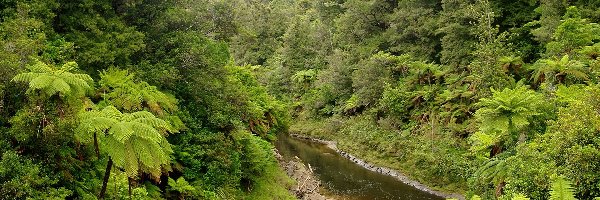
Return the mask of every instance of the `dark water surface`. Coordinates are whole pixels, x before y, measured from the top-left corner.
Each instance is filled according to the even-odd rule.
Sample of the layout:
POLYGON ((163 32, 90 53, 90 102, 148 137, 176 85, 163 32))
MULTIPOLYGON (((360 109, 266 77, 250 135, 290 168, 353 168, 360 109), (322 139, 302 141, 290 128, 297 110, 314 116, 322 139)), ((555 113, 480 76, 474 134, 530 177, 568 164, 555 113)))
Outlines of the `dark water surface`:
POLYGON ((405 184, 394 178, 370 171, 346 159, 322 144, 290 137, 284 134, 280 134, 276 147, 285 159, 290 159, 297 155, 306 164, 311 166, 317 176, 321 181, 326 191, 322 192, 327 196, 332 196, 337 199, 358 200, 390 200, 394 199, 405 200, 442 200, 443 198, 424 192, 405 184))

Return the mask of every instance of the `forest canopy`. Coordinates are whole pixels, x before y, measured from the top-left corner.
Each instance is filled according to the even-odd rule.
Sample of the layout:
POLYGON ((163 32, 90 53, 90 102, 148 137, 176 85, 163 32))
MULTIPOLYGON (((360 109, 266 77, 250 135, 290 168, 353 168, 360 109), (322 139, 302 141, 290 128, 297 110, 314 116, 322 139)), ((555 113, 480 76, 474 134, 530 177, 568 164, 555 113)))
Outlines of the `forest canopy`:
POLYGON ((460 193, 471 199, 592 199, 600 196, 600 84, 600 2, 581 0, 440 0, 113 0, 3 0, 0 6, 0 199, 185 199, 294 199, 288 189, 293 183, 278 166, 272 143, 278 135, 290 132, 336 141, 341 149, 368 161, 404 172, 410 177, 442 191, 460 193))

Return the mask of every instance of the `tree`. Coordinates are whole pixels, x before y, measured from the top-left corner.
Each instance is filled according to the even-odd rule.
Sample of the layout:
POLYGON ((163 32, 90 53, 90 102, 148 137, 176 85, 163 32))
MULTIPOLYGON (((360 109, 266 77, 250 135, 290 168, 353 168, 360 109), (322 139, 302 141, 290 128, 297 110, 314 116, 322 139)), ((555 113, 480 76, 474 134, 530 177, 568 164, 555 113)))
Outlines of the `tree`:
MULTIPOLYGON (((352 86, 354 90, 354 95, 356 95, 358 99, 357 104, 359 106, 374 107, 381 97, 384 90, 384 85, 394 82, 393 78, 399 78, 394 76, 393 72, 398 71, 399 74, 402 74, 404 69, 400 69, 402 64, 404 64, 412 59, 412 57, 407 55, 398 56, 394 56, 388 53, 380 52, 367 59, 360 62, 358 69, 354 70, 352 76, 352 86)), ((426 76, 430 74, 423 74, 424 81, 430 80, 426 76)), ((423 73, 428 73, 429 71, 423 69, 423 73)))
POLYGON ((500 197, 502 195, 504 186, 506 185, 505 179, 507 176, 506 160, 497 158, 493 158, 488 161, 485 165, 481 167, 474 173, 473 177, 479 181, 491 182, 495 184, 496 188, 495 193, 496 197, 500 197))
POLYGON ((563 17, 562 23, 557 27, 552 36, 552 41, 546 45, 546 54, 549 56, 559 56, 572 54, 578 49, 585 46, 594 44, 594 41, 600 40, 600 25, 590 22, 586 19, 582 18, 580 13, 577 7, 572 6, 567 8, 567 12, 563 17))
POLYGON ((472 7, 473 1, 471 0, 442 0, 442 10, 439 14, 440 18, 439 22, 441 27, 437 30, 441 37, 440 63, 459 66, 467 64, 472 58, 472 54, 477 43, 476 33, 478 32, 477 27, 473 24, 476 20, 472 13, 474 7, 472 7))
POLYGON ((50 66, 38 60, 35 60, 33 65, 28 65, 29 72, 16 75, 12 80, 16 82, 27 82, 29 85, 29 92, 39 91, 44 95, 50 97, 56 94, 60 96, 69 96, 67 95, 81 96, 85 95, 85 92, 90 89, 93 82, 92 78, 86 74, 75 74, 71 72, 77 69, 77 64, 74 62, 70 62, 66 63, 59 68, 58 69, 50 66))
MULTIPOLYGON (((568 55, 564 55, 562 58, 542 59, 532 66, 533 70, 533 82, 535 83, 546 82, 550 84, 562 84, 571 83, 577 80, 587 80, 588 76, 586 72, 587 71, 584 64, 576 60, 571 60, 568 55)), ((549 86, 553 87, 552 85, 549 86)))
POLYGON ((428 61, 435 61, 439 60, 438 50, 440 43, 439 35, 436 30, 440 24, 437 20, 440 20, 437 15, 439 11, 437 9, 439 1, 430 1, 404 0, 399 2, 394 12, 387 16, 390 25, 385 34, 390 47, 390 51, 395 54, 410 54, 416 58, 428 61))
POLYGON ((558 0, 541 0, 539 6, 539 7, 534 11, 540 15, 540 19, 529 23, 529 26, 539 25, 539 27, 535 29, 531 30, 531 32, 536 38, 536 40, 544 44, 545 44, 551 41, 553 32, 560 23, 560 17, 563 15, 565 6, 564 1, 558 0))
POLYGON ((512 75, 515 80, 519 80, 522 78, 524 69, 523 66, 525 64, 520 56, 502 56, 504 57, 500 57, 498 61, 501 66, 502 66, 504 73, 512 75))
POLYGON ((165 114, 174 112, 177 108, 177 103, 176 99, 161 92, 154 86, 152 86, 145 82, 134 82, 134 74, 130 73, 126 70, 109 69, 100 73, 101 80, 99 81, 100 91, 103 92, 102 96, 104 101, 120 110, 124 110, 130 112, 137 111, 141 111, 146 108, 153 113, 161 116, 165 114))
POLYGON ((530 125, 534 117, 542 114, 540 112, 544 102, 543 96, 535 91, 527 89, 524 85, 520 85, 513 89, 505 88, 501 91, 492 90, 493 96, 490 98, 482 98, 477 105, 482 107, 475 112, 475 117, 479 123, 479 131, 472 136, 473 145, 471 148, 476 151, 485 149, 490 146, 494 146, 490 152, 490 157, 493 157, 503 151, 503 143, 522 141, 527 137, 525 127, 530 125))
MULTIPOLYGON (((60 6, 57 6, 56 13, 61 13, 54 17, 53 25, 58 32, 63 34, 65 39, 76 44, 78 49, 75 53, 75 58, 81 66, 81 68, 90 74, 95 75, 99 70, 106 69, 114 65, 119 65, 123 66, 131 63, 134 54, 141 51, 146 46, 144 42, 145 35, 132 26, 128 26, 126 22, 119 15, 121 10, 118 2, 104 1, 92 1, 80 2, 60 1, 60 6)), ((135 4, 131 1, 130 5, 135 4)))
POLYGON ((184 177, 180 177, 176 180, 175 180, 171 178, 168 179, 168 184, 170 188, 169 189, 170 191, 178 193, 179 195, 178 194, 179 199, 184 199, 185 196, 189 196, 189 194, 195 191, 195 188, 188 183, 185 179, 184 177))
POLYGON ((161 169, 169 169, 170 160, 169 155, 173 152, 165 136, 169 132, 174 132, 168 123, 162 120, 157 118, 152 114, 146 111, 141 111, 133 113, 122 113, 113 106, 109 106, 99 111, 91 111, 85 112, 80 115, 81 122, 77 129, 76 137, 81 141, 88 143, 93 142, 98 155, 100 150, 108 154, 108 160, 102 189, 100 193, 99 197, 103 199, 113 162, 117 168, 125 171, 130 179, 130 181, 141 172, 149 173, 153 178, 158 179, 162 173, 161 169))

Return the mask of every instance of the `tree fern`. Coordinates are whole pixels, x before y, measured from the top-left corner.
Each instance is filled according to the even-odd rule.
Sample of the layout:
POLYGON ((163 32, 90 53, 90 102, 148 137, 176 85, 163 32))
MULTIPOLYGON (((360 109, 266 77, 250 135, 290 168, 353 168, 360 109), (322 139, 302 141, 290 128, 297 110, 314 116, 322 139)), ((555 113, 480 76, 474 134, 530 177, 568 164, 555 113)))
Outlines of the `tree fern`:
POLYGON ((136 166, 140 165, 149 173, 157 178, 160 176, 160 165, 165 165, 169 163, 168 156, 172 151, 164 136, 168 132, 174 132, 168 123, 158 118, 146 111, 142 111, 134 113, 122 113, 112 106, 109 106, 100 111, 92 111, 84 113, 80 115, 81 123, 77 130, 77 138, 82 141, 87 142, 91 142, 94 133, 98 134, 98 142, 101 149, 114 159, 117 167, 125 168, 128 176, 133 177, 137 176, 139 170, 136 166), (152 159, 147 158, 152 157, 152 159))
MULTIPOLYGON (((113 106, 109 106, 99 111, 91 111, 80 114, 80 124, 77 129, 76 134, 76 138, 81 141, 89 143, 94 142, 96 147, 109 155, 109 162, 107 168, 107 175, 111 175, 109 172, 113 163, 116 167, 126 172, 127 176, 131 178, 138 176, 141 171, 150 174, 154 179, 159 179, 163 169, 169 169, 170 160, 169 155, 173 152, 169 144, 164 135, 170 132, 175 132, 167 122, 157 118, 152 114, 146 111, 141 111, 133 113, 122 113, 113 106)), ((103 183, 103 191, 105 191, 106 183, 103 183)))
POLYGON ((566 83, 568 77, 569 78, 580 80, 587 80, 588 78, 584 64, 580 62, 575 60, 571 60, 568 55, 564 55, 562 58, 544 59, 539 60, 536 64, 533 65, 533 74, 532 78, 535 83, 546 82, 562 84, 560 83, 566 83))
POLYGON ((476 111, 475 116, 480 124, 478 133, 474 135, 471 139, 474 145, 471 149, 476 150, 481 150, 493 144, 504 141, 517 134, 530 124, 531 118, 540 114, 538 111, 544 101, 542 96, 534 91, 527 89, 525 86, 521 85, 513 89, 506 88, 501 91, 492 90, 493 94, 492 98, 482 98, 478 104, 481 108, 476 111))
POLYGON ((170 178, 168 180, 168 186, 169 186, 168 190, 177 192, 181 195, 179 195, 180 199, 183 199, 183 197, 195 191, 196 189, 187 182, 183 177, 179 177, 176 181, 174 179, 170 178))
POLYGON ((570 181, 567 180, 563 177, 558 177, 554 179, 552 183, 552 187, 550 193, 550 200, 577 200, 574 196, 574 191, 571 185, 570 181))
POLYGON ((93 82, 92 78, 86 74, 75 74, 71 72, 77 69, 77 64, 74 62, 69 62, 63 65, 59 68, 55 68, 44 63, 38 60, 34 60, 35 64, 26 66, 29 72, 18 74, 11 80, 17 82, 25 82, 29 84, 29 92, 35 91, 39 91, 48 96, 52 96, 56 94, 63 95, 84 95, 86 91, 90 89, 93 82))
POLYGON ((104 99, 120 110, 131 111, 140 111, 146 109, 156 114, 161 115, 166 111, 171 112, 176 110, 176 99, 160 91, 154 86, 152 86, 145 82, 134 82, 134 75, 125 70, 110 69, 110 70, 101 72, 100 77, 102 78, 99 82, 101 89, 105 91, 103 95, 104 99))

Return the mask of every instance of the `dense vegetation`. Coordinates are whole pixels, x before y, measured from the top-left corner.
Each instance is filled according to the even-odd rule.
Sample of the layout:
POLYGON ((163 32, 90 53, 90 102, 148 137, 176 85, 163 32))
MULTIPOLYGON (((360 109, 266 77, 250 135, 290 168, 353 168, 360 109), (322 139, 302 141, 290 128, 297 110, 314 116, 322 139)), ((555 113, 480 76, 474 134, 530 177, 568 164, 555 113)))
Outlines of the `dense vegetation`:
POLYGON ((487 199, 539 199, 576 197, 580 199, 590 199, 600 195, 600 131, 598 127, 600 47, 599 3, 595 1, 528 0, 524 1, 489 0, 340 0, 282 1, 249 1, 229 4, 234 8, 244 7, 238 14, 244 17, 230 40, 232 54, 238 64, 261 65, 260 80, 273 95, 290 105, 296 123, 291 126, 290 131, 338 141, 341 148, 377 164, 399 169, 414 178, 443 190, 458 192, 487 199))
POLYGON ((292 199, 286 188, 292 183, 277 166, 270 143, 278 133, 286 131, 292 118, 290 131, 338 141, 339 147, 371 162, 398 169, 415 179, 442 190, 462 193, 473 199, 591 199, 600 195, 600 27, 600 2, 583 0, 441 0, 182 0, 172 1, 150 0, 3 0, 0 8, 0 199, 112 199, 132 197, 136 199, 292 199))
POLYGON ((287 130, 289 118, 284 105, 267 94, 266 89, 260 85, 253 73, 255 66, 236 66, 226 43, 234 27, 225 27, 233 15, 224 2, 132 0, 120 1, 7 0, 0 4, 0 199, 185 199, 293 199, 286 189, 293 183, 278 166, 273 153, 272 141, 276 133, 287 130))

